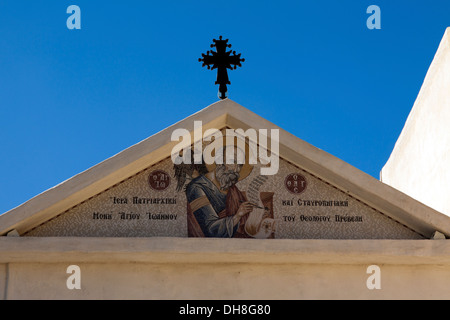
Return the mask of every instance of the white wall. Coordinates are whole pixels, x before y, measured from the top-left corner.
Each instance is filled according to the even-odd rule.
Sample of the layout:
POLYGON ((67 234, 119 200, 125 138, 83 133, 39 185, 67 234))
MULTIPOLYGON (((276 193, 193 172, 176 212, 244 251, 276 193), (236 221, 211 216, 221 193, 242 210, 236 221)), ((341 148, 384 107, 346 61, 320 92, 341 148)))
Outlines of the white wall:
POLYGON ((422 87, 400 136, 389 159, 381 172, 381 181, 403 192, 434 209, 450 216, 450 28, 447 29, 427 74, 422 87))
POLYGON ((66 288, 66 281, 69 276, 66 272, 67 263, 14 263, 10 265, 7 299, 186 299, 221 299, 225 300, 244 299, 378 299, 450 299, 450 292, 448 288, 450 276, 449 266, 431 265, 380 265, 380 290, 369 290, 365 284, 370 275, 367 271, 368 264, 355 265, 351 264, 238 264, 196 264, 102 263, 79 263, 81 271, 81 290, 66 288))
POLYGON ((446 240, 265 240, 252 241, 247 239, 144 238, 40 238, 0 237, 0 298, 5 299, 221 299, 225 300, 242 299, 450 299, 450 242, 446 240), (69 290, 66 280, 72 275, 67 273, 68 265, 79 265, 81 288, 69 290), (366 284, 373 271, 367 273, 367 267, 377 265, 380 269, 379 277, 381 289, 370 290, 366 284))

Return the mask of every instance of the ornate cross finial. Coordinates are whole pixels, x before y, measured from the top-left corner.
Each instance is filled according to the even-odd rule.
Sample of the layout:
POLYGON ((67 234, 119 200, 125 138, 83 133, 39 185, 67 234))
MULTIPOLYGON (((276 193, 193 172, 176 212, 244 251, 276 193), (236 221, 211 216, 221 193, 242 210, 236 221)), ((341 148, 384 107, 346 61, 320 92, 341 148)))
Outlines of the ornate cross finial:
POLYGON ((202 67, 206 65, 208 69, 213 70, 217 68, 217 79, 215 84, 219 84, 220 99, 227 99, 227 84, 230 84, 229 77, 228 79, 227 69, 231 70, 241 66, 241 62, 243 62, 246 60, 240 58, 241 54, 236 55, 236 51, 226 51, 226 47, 230 48, 232 44, 227 44, 228 40, 229 39, 223 40, 221 35, 218 40, 213 39, 214 44, 211 44, 211 48, 216 47, 216 52, 211 50, 206 52, 206 55, 202 53, 202 58, 198 58, 199 62, 203 62, 202 67))

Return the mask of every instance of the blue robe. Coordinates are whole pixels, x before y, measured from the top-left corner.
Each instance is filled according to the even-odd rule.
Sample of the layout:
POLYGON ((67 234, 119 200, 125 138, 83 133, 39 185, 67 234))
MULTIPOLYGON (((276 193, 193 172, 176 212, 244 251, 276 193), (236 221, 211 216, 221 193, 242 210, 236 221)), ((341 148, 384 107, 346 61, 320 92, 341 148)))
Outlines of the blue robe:
POLYGON ((233 237, 239 226, 239 223, 233 226, 233 216, 226 216, 220 219, 219 214, 226 209, 226 195, 222 194, 215 184, 203 175, 193 179, 186 187, 186 195, 188 203, 191 203, 195 200, 206 196, 208 202, 203 201, 203 205, 198 208, 193 208, 193 213, 205 237, 217 237, 222 238, 233 237))

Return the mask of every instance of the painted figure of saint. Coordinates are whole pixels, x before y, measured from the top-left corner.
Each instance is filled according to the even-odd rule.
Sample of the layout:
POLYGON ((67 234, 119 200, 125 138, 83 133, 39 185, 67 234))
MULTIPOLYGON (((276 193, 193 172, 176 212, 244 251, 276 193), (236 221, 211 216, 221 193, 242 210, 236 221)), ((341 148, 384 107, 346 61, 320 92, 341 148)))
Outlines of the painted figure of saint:
POLYGON ((185 189, 186 196, 188 204, 188 235, 191 237, 249 237, 244 230, 245 221, 248 215, 253 209, 253 205, 248 202, 244 194, 237 188, 236 183, 242 178, 241 174, 244 173, 246 177, 251 171, 250 165, 238 164, 238 158, 243 156, 242 151, 235 147, 234 154, 232 159, 226 159, 225 146, 221 155, 223 157, 223 164, 216 164, 214 170, 208 171, 205 164, 183 164, 175 165, 175 175, 178 181, 177 190, 180 191, 183 187, 186 181, 190 180, 185 189), (243 173, 243 166, 247 166, 245 169, 243 173))

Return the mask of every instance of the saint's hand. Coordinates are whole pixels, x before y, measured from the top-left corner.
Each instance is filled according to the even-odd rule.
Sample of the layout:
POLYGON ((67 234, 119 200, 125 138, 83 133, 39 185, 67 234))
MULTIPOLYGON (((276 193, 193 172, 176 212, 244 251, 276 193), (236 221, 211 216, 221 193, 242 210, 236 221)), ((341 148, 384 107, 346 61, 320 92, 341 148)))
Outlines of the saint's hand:
POLYGON ((246 201, 248 202, 243 202, 239 207, 237 213, 236 211, 236 215, 240 218, 251 212, 253 210, 253 206, 250 202, 246 201))

